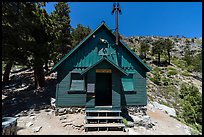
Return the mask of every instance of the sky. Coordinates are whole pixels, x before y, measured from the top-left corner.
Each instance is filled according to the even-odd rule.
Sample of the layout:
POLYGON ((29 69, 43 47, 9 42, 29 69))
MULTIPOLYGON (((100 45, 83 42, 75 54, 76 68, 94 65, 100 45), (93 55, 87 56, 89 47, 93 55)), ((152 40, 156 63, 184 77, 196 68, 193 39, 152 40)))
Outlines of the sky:
MULTIPOLYGON (((124 36, 128 37, 129 36, 177 36, 175 35, 184 36, 190 38, 196 37, 198 38, 202 37, 202 2, 120 2, 120 6, 123 14, 119 14, 118 20, 119 28, 119 33, 124 36)), ((86 27, 89 26, 93 31, 100 25, 101 21, 105 21, 106 25, 111 29, 115 29, 115 14, 112 15, 111 13, 113 2, 68 2, 70 9, 70 14, 71 23, 70 23, 73 28, 76 28, 77 24, 81 24, 86 27)), ((54 9, 54 5, 57 2, 48 2, 45 8, 49 15, 54 9)))

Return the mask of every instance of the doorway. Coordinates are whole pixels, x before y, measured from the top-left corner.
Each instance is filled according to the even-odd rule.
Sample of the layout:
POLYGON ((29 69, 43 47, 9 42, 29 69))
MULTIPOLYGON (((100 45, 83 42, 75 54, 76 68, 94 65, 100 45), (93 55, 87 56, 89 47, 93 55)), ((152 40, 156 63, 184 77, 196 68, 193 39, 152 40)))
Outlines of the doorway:
POLYGON ((112 73, 96 73, 96 77, 95 92, 95 106, 111 106, 112 104, 112 73))

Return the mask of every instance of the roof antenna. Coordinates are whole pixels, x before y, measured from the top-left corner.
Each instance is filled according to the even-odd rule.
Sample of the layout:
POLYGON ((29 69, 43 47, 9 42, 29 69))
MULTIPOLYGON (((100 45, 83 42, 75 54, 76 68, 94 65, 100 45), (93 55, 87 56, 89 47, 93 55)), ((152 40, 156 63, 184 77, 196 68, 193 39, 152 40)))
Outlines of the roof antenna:
POLYGON ((115 13, 116 17, 115 15, 116 25, 116 34, 115 32, 116 38, 116 52, 118 49, 118 42, 119 38, 118 31, 118 11, 121 15, 121 12, 122 14, 120 6, 118 2, 116 4, 114 1, 113 5, 111 14, 112 13, 113 15, 115 11, 116 15, 115 13))

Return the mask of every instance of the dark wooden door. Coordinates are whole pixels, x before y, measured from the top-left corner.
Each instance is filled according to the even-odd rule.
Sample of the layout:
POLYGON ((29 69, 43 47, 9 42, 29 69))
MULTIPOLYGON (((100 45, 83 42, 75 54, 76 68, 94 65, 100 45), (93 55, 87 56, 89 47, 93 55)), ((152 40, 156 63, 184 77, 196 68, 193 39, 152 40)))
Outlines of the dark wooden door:
POLYGON ((95 87, 96 85, 95 92, 95 106, 108 106, 112 105, 112 74, 110 73, 96 73, 96 83, 95 87))

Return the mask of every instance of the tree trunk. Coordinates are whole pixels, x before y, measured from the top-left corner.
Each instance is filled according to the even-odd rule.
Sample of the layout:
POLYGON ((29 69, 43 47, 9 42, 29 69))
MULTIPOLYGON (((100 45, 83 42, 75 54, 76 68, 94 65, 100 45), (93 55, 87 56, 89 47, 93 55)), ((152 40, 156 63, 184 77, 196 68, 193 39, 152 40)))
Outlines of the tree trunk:
POLYGON ((41 66, 35 66, 34 69, 35 85, 36 90, 37 89, 41 87, 44 87, 45 83, 44 71, 43 70, 43 65, 39 65, 41 66))
POLYGON ((171 55, 170 57, 170 52, 168 52, 168 62, 170 66, 170 59, 171 55))
POLYGON ((158 53, 158 64, 160 67, 160 53, 158 53))
POLYGON ((34 74, 35 86, 36 89, 40 88, 39 85, 39 83, 37 77, 37 68, 34 67, 34 74))
POLYGON ((146 59, 146 52, 144 52, 144 59, 146 59))
POLYGON ((45 64, 45 69, 47 73, 49 71, 48 66, 48 61, 46 61, 45 64))
POLYGON ((5 70, 3 76, 3 83, 1 84, 5 85, 8 85, 9 83, 9 79, 10 73, 13 63, 13 61, 9 60, 6 65, 5 70))

